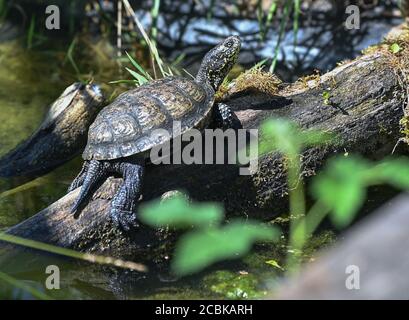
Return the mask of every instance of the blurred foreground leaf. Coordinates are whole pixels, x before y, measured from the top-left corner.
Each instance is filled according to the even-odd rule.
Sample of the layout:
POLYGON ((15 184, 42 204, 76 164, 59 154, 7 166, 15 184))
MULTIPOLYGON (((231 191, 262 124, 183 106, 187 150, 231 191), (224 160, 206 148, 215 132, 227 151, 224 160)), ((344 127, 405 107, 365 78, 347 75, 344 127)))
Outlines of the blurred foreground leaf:
POLYGON ((366 198, 367 188, 374 185, 389 184, 397 188, 405 190, 409 190, 409 160, 403 158, 388 160, 384 160, 376 165, 356 156, 346 158, 342 157, 330 160, 324 171, 314 179, 312 187, 313 195, 332 211, 330 217, 335 225, 340 228, 345 227, 351 223, 358 211, 362 206, 366 198))
POLYGON ((260 241, 271 241, 278 238, 278 234, 277 230, 255 222, 237 220, 219 229, 212 228, 186 234, 178 242, 174 258, 172 261, 172 267, 174 272, 180 275, 185 275, 197 272, 214 263, 223 260, 241 257, 249 251, 254 243, 260 241))
POLYGON ((178 196, 162 201, 157 200, 145 205, 141 206, 139 210, 141 220, 147 224, 155 227, 159 227, 169 225, 173 227, 185 228, 193 226, 200 227, 207 227, 213 224, 218 224, 224 218, 223 209, 221 205, 214 203, 208 203, 192 204, 183 196, 178 196))
POLYGON ((328 142, 333 138, 331 134, 316 130, 303 130, 297 126, 294 122, 284 119, 274 119, 272 120, 268 120, 262 124, 261 128, 263 140, 260 147, 261 153, 266 153, 272 151, 277 151, 290 157, 298 155, 302 150, 302 148, 309 146, 314 146, 328 142))

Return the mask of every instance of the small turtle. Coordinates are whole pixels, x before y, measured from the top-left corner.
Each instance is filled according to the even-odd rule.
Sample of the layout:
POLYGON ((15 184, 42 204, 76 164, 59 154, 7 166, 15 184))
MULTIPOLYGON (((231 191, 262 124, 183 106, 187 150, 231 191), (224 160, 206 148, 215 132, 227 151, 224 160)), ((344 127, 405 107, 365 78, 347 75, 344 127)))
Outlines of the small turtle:
POLYGON ((212 118, 218 126, 224 129, 241 127, 240 122, 227 105, 220 103, 214 104, 214 98, 215 94, 236 61, 241 47, 241 42, 239 36, 230 36, 206 54, 195 79, 188 79, 181 77, 169 77, 151 82, 122 94, 113 102, 101 111, 94 122, 90 127, 88 135, 88 143, 83 154, 84 162, 82 170, 72 183, 69 189, 71 191, 81 186, 81 191, 72 209, 74 214, 98 183, 110 175, 121 174, 124 180, 122 185, 112 200, 110 212, 111 218, 114 223, 125 230, 137 225, 135 209, 141 193, 141 188, 145 165, 151 148, 165 142, 162 138, 151 134, 154 129, 166 129, 171 133, 173 121, 181 121, 181 134, 193 128, 202 129, 207 126, 212 118))

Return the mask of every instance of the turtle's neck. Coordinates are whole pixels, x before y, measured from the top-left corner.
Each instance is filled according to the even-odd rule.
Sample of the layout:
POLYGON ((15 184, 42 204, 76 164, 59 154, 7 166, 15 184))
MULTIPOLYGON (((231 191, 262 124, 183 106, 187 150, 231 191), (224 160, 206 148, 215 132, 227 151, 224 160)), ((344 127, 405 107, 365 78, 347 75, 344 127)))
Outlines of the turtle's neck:
POLYGON ((202 63, 202 64, 198 72, 195 81, 204 85, 209 86, 216 92, 218 88, 218 85, 216 89, 216 83, 215 83, 212 81, 211 80, 210 73, 208 67, 202 63))

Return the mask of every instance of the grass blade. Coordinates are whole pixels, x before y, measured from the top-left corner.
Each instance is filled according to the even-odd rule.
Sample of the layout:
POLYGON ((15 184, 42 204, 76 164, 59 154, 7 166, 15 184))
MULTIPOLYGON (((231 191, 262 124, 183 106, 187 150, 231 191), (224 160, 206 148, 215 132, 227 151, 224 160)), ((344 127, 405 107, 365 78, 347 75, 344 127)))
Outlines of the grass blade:
POLYGON ((140 83, 136 80, 113 80, 115 81, 110 81, 109 84, 136 84, 140 83))
POLYGON ((267 57, 266 59, 264 59, 255 64, 250 70, 258 69, 259 68, 263 66, 264 66, 268 59, 267 57))
POLYGON ((35 16, 34 14, 31 18, 31 19, 27 34, 27 48, 30 49, 33 47, 33 43, 35 31, 35 16))
POLYGON ((285 33, 291 9, 292 4, 292 0, 285 2, 284 13, 284 14, 281 21, 280 26, 279 34, 274 52, 274 55, 272 63, 269 70, 272 74, 274 72, 276 65, 278 57, 279 49, 285 33))
POLYGON ((70 249, 59 247, 44 243, 32 240, 14 236, 8 234, 4 233, 0 233, 0 240, 10 243, 23 246, 30 248, 60 255, 89 262, 96 263, 104 265, 110 265, 126 269, 129 269, 141 272, 147 272, 147 267, 139 263, 117 259, 110 257, 102 256, 79 252, 70 249))
POLYGON ((12 189, 4 191, 5 192, 0 193, 0 199, 2 199, 15 194, 21 192, 40 186, 44 185, 49 182, 47 178, 43 177, 40 177, 36 179, 28 182, 22 185, 16 187, 12 189))
POLYGON ((124 68, 138 81, 139 85, 142 85, 149 82, 150 81, 143 76, 132 70, 128 68, 124 68))
POLYGON ((299 22, 300 15, 301 11, 300 9, 301 1, 299 0, 294 0, 294 20, 293 24, 294 42, 294 46, 297 44, 298 40, 299 22))
POLYGON ((137 17, 128 0, 122 0, 128 13, 131 15, 137 27, 142 35, 148 46, 154 61, 155 61, 158 66, 163 77, 165 77, 169 75, 164 69, 164 64, 158 52, 155 42, 151 41, 151 40, 148 35, 144 29, 142 24, 138 18, 137 17))
POLYGON ((160 4, 160 0, 154 0, 153 6, 151 10, 152 23, 151 28, 151 35, 153 42, 156 42, 157 37, 157 33, 158 29, 157 28, 157 24, 159 13, 160 4))
POLYGON ((132 58, 128 52, 126 52, 126 54, 132 65, 147 79, 152 80, 152 77, 144 70, 142 66, 141 66, 132 58))
POLYGON ((75 37, 69 46, 66 54, 66 58, 65 61, 67 61, 68 60, 74 69, 78 78, 80 78, 80 71, 75 61, 74 56, 74 52, 77 42, 77 38, 75 37))

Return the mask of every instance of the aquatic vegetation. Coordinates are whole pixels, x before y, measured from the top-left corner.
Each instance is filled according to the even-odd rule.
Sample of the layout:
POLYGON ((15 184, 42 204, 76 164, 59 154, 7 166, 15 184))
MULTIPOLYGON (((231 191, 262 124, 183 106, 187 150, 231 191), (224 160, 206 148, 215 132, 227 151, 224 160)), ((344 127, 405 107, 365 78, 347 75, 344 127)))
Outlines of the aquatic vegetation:
POLYGON ((110 84, 125 83, 130 83, 136 86, 140 86, 154 79, 152 77, 142 66, 141 67, 127 51, 126 54, 128 58, 131 63, 136 69, 138 71, 135 71, 127 67, 125 69, 132 75, 135 80, 121 80, 111 81, 110 84))
POLYGON ((127 51, 126 54, 131 64, 136 70, 131 69, 126 67, 127 70, 135 80, 119 80, 111 81, 110 84, 129 83, 139 86, 152 80, 173 75, 173 70, 171 66, 166 65, 160 55, 156 44, 157 30, 156 25, 159 13, 160 0, 155 0, 151 11, 152 19, 151 33, 149 36, 135 12, 127 0, 123 0, 124 5, 126 10, 134 20, 135 24, 148 47, 151 57, 151 64, 153 76, 148 73, 127 51), (159 68, 160 74, 157 75, 156 66, 159 68))
POLYGON ((204 281, 204 287, 223 297, 224 298, 237 300, 246 299, 257 299, 261 298, 267 294, 266 289, 262 290, 261 285, 259 279, 252 274, 246 273, 237 273, 229 271, 217 271, 205 277, 204 281))
MULTIPOLYGON (((126 9, 130 14, 134 20, 135 23, 140 33, 142 34, 143 38, 147 44, 151 54, 153 58, 152 61, 152 66, 155 78, 157 78, 155 66, 155 62, 163 77, 170 75, 172 75, 172 71, 164 65, 163 61, 159 54, 155 41, 152 41, 148 34, 146 32, 141 22, 137 17, 128 0, 123 0, 126 9)), ((153 13, 157 16, 159 9, 159 1, 156 0, 154 6, 153 13)))

